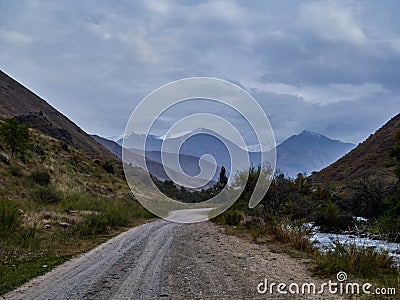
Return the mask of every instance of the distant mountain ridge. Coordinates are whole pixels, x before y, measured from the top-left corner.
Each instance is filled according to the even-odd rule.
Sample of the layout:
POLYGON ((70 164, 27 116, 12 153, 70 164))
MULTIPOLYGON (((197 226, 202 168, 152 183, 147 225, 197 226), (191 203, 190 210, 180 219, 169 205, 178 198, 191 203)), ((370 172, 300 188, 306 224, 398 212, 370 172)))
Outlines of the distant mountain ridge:
POLYGON ((391 180, 396 180, 393 172, 395 163, 394 158, 391 158, 389 154, 391 149, 394 145, 395 137, 396 132, 400 132, 400 114, 397 114, 373 134, 370 135, 365 141, 360 144, 350 152, 311 177, 315 183, 326 183, 330 182, 347 183, 369 175, 378 176, 384 179, 391 180))
MULTIPOLYGON (((277 146, 277 162, 276 169, 291 177, 295 177, 299 173, 305 173, 309 174, 313 171, 318 171, 327 166, 355 147, 354 144, 346 143, 336 140, 330 139, 323 135, 305 130, 297 135, 293 135, 277 146)), ((224 143, 228 144, 235 151, 237 155, 247 155, 247 152, 242 149, 238 146, 225 138, 213 132, 203 128, 199 128, 191 132, 185 132, 181 134, 176 134, 171 137, 158 137, 151 135, 147 137, 146 152, 146 157, 150 160, 158 163, 162 166, 161 155, 161 147, 162 143, 167 141, 180 144, 186 139, 188 140, 182 144, 180 155, 180 161, 182 165, 182 169, 188 174, 193 175, 199 172, 198 164, 200 156, 205 153, 209 153, 215 157, 218 167, 218 171, 223 165, 228 171, 230 167, 230 158, 224 143)), ((143 144, 146 138, 144 134, 130 133, 125 140, 125 146, 131 149, 140 148, 143 144)), ((251 163, 256 166, 260 164, 260 152, 252 151, 249 154, 251 163)), ((272 151, 264 153, 266 157, 271 157, 272 151)), ((167 146, 165 152, 168 153, 170 149, 167 146)), ((122 146, 122 139, 117 142, 122 146)), ((161 167, 157 165, 157 171, 161 167)))

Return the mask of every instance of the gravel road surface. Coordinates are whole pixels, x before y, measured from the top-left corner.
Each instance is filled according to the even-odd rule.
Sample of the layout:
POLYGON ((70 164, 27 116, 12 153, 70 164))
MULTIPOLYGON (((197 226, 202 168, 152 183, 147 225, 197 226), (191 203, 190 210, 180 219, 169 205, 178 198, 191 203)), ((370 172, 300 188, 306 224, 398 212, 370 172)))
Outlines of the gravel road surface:
POLYGON ((318 279, 312 278, 304 264, 282 253, 276 253, 266 246, 252 244, 233 236, 225 235, 224 229, 209 222, 190 224, 171 223, 162 219, 128 230, 89 252, 71 260, 42 276, 36 278, 14 291, 6 295, 4 299, 176 299, 338 299, 330 295, 319 296, 313 295, 292 295, 280 296, 276 293, 260 295, 257 291, 257 285, 267 277, 268 282, 300 283, 308 282, 321 283, 318 279))

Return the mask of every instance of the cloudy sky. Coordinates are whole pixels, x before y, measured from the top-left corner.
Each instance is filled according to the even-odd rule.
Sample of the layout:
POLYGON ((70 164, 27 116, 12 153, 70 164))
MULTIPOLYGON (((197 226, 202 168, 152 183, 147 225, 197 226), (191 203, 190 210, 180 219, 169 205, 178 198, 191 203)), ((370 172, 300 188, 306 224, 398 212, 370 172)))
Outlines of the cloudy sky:
POLYGON ((105 1, 45 1, 0 1, 0 68, 5 72, 32 90, 69 117, 87 132, 108 136, 121 134, 134 107, 142 98, 155 89, 171 81, 187 77, 208 76, 225 79, 242 86, 256 98, 269 118, 278 141, 306 129, 349 142, 358 143, 400 111, 400 2, 395 0, 391 1, 209 1, 131 1, 125 0, 105 1))

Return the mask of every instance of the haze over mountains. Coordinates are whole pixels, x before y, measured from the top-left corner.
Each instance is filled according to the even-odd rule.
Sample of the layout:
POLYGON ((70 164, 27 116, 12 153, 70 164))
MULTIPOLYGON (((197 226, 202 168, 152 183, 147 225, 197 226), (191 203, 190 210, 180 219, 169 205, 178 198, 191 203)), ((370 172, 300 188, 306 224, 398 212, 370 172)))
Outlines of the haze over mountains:
MULTIPOLYGON (((291 136, 276 147, 277 155, 277 162, 276 169, 291 177, 295 177, 299 173, 304 173, 309 174, 314 171, 318 171, 334 162, 353 148, 355 144, 345 143, 338 140, 333 140, 319 134, 305 130, 299 134, 291 136)), ((146 157, 150 160, 161 164, 161 147, 163 142, 167 141, 170 145, 178 144, 182 144, 180 151, 180 162, 183 170, 190 175, 196 175, 199 171, 198 163, 200 157, 204 154, 208 153, 214 156, 219 169, 224 165, 229 171, 230 165, 230 157, 226 145, 239 155, 247 155, 245 151, 235 144, 228 140, 209 130, 203 128, 199 128, 191 132, 185 132, 169 137, 160 137, 149 135, 146 142, 146 157)), ((145 134, 129 133, 125 140, 125 147, 132 149, 139 149, 145 142, 146 138, 145 134)), ((254 151, 249 151, 250 162, 255 166, 260 165, 260 152, 254 151)), ((121 152, 117 145, 122 145, 123 140, 119 139, 111 145, 116 149, 113 153, 117 154, 121 152)), ((173 152, 168 146, 164 148, 164 153, 173 152)), ((271 157, 271 150, 264 153, 265 157, 271 157)))

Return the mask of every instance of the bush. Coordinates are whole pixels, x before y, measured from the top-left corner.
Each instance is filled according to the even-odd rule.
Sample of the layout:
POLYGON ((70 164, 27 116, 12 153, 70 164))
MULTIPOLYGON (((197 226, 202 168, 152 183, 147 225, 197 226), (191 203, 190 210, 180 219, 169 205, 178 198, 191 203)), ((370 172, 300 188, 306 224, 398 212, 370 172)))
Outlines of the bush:
POLYGON ((15 164, 14 164, 10 166, 10 171, 12 176, 17 177, 22 177, 23 175, 23 171, 21 167, 15 164))
POLYGON ((104 170, 108 173, 113 174, 115 173, 113 164, 111 163, 113 162, 111 162, 107 160, 108 161, 106 161, 101 164, 104 170))
POLYGON ((225 223, 229 225, 239 225, 243 217, 243 213, 237 210, 228 210, 223 214, 224 216, 225 223))
POLYGON ((63 200, 63 193, 57 190, 52 187, 46 186, 41 186, 34 190, 33 194, 33 198, 39 202, 43 204, 48 204, 60 202, 62 200, 63 200))
POLYGON ((340 230, 348 229, 354 225, 354 221, 352 216, 348 214, 341 212, 339 209, 332 201, 328 200, 321 205, 317 214, 315 218, 315 225, 320 226, 320 231, 330 232, 334 232, 340 230))
POLYGON ((377 222, 376 227, 379 233, 380 234, 384 236, 388 240, 394 242, 400 242, 400 216, 394 217, 396 216, 384 216, 379 218, 377 222))
POLYGON ((51 181, 51 177, 47 170, 36 170, 31 173, 30 178, 36 183, 40 185, 49 185, 51 181))
POLYGON ((43 157, 46 156, 46 152, 45 151, 39 144, 35 144, 33 148, 34 153, 36 153, 38 155, 43 157))
POLYGON ((10 234, 14 234, 16 229, 20 228, 22 221, 22 217, 21 213, 16 205, 11 201, 7 199, 0 199, 0 236, 6 236, 10 234))

